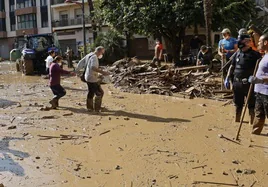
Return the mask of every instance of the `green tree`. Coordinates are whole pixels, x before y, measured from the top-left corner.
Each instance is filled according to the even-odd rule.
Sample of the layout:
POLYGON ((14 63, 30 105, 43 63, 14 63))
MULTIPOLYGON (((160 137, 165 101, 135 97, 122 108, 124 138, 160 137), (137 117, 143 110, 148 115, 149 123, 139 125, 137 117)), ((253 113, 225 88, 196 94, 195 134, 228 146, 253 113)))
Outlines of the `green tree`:
MULTIPOLYGON (((172 50, 172 54, 175 62, 179 62, 182 41, 185 35, 185 29, 190 26, 197 24, 197 19, 200 25, 204 23, 203 0, 115 0, 102 0, 102 8, 104 17, 113 27, 122 32, 126 29, 128 30, 130 34, 136 33, 150 35, 161 34, 171 46, 172 50)), ((213 8, 212 21, 211 27, 214 31, 218 31, 223 27, 229 27, 237 29, 237 28, 245 19, 249 19, 253 11, 250 9, 254 6, 254 2, 251 0, 213 0, 211 4, 213 8)))
POLYGON ((106 33, 100 33, 96 39, 94 43, 91 47, 93 49, 98 46, 102 46, 106 49, 105 54, 103 60, 106 64, 112 63, 115 61, 120 59, 124 57, 125 51, 124 45, 123 40, 124 42, 124 37, 118 32, 115 30, 111 29, 106 33))
POLYGON ((217 31, 227 27, 228 28, 234 33, 237 33, 237 31, 253 18, 257 17, 257 13, 255 7, 255 2, 252 0, 212 0, 212 7, 213 11, 212 18, 212 30, 217 31))
POLYGON ((212 16, 212 1, 214 0, 203 0, 204 14, 205 19, 206 33, 206 43, 208 46, 212 46, 211 37, 211 32, 212 16))

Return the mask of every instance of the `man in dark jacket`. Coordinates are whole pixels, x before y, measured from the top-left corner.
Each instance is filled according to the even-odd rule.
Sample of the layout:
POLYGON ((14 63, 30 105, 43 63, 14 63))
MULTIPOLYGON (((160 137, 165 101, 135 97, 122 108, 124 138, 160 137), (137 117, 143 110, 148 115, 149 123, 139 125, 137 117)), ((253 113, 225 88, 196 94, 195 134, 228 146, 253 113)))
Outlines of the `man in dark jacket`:
MULTIPOLYGON (((257 62, 261 57, 261 55, 250 47, 250 36, 248 35, 241 35, 238 41, 238 45, 239 51, 237 52, 232 60, 232 63, 228 71, 228 73, 224 83, 225 86, 228 90, 230 87, 230 81, 232 76, 234 76, 233 85, 233 91, 234 95, 233 99, 236 107, 236 113, 235 122, 240 122, 240 119, 244 103, 244 101, 247 96, 249 89, 250 85, 248 82, 249 77, 252 76, 257 62)), ((250 124, 253 124, 254 116, 255 98, 254 94, 252 94, 249 100, 248 104, 250 119, 250 124)))

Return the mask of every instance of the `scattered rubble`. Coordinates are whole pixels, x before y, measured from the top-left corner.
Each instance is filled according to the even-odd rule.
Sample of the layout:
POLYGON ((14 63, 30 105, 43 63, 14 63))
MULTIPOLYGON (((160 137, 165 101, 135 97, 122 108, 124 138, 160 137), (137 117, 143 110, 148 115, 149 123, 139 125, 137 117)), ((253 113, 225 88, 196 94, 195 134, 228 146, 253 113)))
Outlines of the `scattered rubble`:
POLYGON ((208 68, 208 66, 193 66, 180 68, 176 68, 166 65, 159 68, 154 68, 149 65, 151 64, 143 64, 136 58, 126 58, 128 59, 123 59, 116 62, 108 69, 112 74, 112 83, 123 91, 128 92, 139 94, 156 94, 172 96, 176 93, 187 96, 208 98, 215 99, 223 99, 230 98, 233 94, 229 91, 221 90, 221 83, 219 74, 212 74, 208 71, 202 72, 195 72, 198 70, 204 70, 208 68))

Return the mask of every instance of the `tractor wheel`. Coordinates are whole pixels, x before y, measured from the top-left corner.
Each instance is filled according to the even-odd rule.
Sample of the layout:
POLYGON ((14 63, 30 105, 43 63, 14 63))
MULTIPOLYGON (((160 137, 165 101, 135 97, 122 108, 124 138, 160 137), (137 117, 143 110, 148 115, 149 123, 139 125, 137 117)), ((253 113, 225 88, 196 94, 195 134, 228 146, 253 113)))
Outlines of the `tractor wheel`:
POLYGON ((31 60, 25 60, 25 58, 22 62, 23 66, 23 72, 22 70, 23 74, 28 75, 32 75, 34 72, 33 61, 31 60))

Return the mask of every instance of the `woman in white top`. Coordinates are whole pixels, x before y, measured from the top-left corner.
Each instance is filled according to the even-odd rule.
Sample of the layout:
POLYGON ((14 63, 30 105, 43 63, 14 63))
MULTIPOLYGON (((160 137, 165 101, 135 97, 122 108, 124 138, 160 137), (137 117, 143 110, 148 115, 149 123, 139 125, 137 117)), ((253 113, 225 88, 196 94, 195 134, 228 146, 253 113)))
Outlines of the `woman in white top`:
POLYGON ((47 74, 49 74, 49 70, 51 63, 52 65, 53 59, 55 56, 55 51, 51 50, 47 53, 50 55, 46 58, 45 62, 46 60, 46 70, 47 74))

